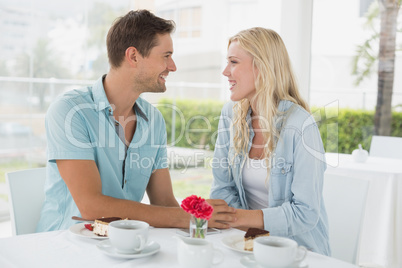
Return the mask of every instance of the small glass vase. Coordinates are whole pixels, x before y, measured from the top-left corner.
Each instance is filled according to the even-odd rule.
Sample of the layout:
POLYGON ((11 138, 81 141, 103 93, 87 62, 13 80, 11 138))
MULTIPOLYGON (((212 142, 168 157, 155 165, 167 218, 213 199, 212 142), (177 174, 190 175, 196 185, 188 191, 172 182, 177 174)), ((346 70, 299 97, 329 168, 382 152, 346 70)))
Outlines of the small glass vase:
POLYGON ((195 217, 194 215, 191 215, 190 222, 190 237, 195 238, 200 238, 204 239, 207 233, 208 224, 208 220, 195 217))

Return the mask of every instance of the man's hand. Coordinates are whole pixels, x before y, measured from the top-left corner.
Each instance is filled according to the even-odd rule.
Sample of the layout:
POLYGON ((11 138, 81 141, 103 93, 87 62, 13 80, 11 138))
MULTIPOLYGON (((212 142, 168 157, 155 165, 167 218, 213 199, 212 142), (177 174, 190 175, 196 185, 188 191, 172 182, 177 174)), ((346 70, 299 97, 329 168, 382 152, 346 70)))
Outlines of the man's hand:
POLYGON ((178 227, 182 228, 187 227, 190 219, 189 215, 181 209, 173 195, 171 187, 170 177, 167 169, 155 171, 151 178, 147 190, 152 205, 148 205, 138 202, 130 200, 116 198, 102 194, 102 182, 95 161, 91 160, 57 160, 56 162, 61 176, 66 184, 83 218, 92 219, 103 217, 118 217, 144 221, 155 227, 178 227))
POLYGON ((236 222, 237 220, 236 213, 236 209, 232 207, 229 207, 227 203, 223 200, 219 199, 208 199, 206 200, 214 209, 211 219, 208 222, 208 226, 211 227, 226 229, 231 227, 231 224, 236 222))

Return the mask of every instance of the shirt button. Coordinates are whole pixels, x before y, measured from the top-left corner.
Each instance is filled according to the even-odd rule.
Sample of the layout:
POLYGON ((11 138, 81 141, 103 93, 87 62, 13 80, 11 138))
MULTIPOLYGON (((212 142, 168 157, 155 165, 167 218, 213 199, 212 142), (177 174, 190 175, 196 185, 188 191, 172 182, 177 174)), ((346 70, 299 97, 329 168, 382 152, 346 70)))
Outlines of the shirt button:
POLYGON ((284 167, 281 172, 282 174, 286 174, 285 173, 284 167))
POLYGON ((115 122, 115 126, 119 126, 119 123, 117 122, 115 122))
POLYGON ((109 109, 109 112, 111 112, 111 109, 109 109))
POLYGON ((124 183, 127 184, 127 180, 125 180, 124 183))

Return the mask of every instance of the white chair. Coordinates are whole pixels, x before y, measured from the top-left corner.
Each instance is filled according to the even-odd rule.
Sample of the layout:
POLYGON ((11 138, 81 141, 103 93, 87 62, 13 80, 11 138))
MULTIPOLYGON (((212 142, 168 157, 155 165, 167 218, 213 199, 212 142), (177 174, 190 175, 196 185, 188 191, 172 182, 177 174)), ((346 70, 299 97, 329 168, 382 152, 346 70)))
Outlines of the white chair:
POLYGON ((325 173, 324 180, 323 195, 329 222, 329 240, 332 253, 332 257, 354 264, 358 264, 358 257, 360 241, 360 236, 363 223, 367 193, 368 191, 369 181, 348 177, 334 175, 325 173))
POLYGON ((46 168, 36 168, 34 169, 30 169, 6 173, 6 182, 8 189, 8 198, 9 202, 12 232, 12 236, 24 234, 35 233, 36 227, 40 217, 40 214, 45 197, 44 190, 44 185, 46 177, 46 168))
POLYGON ((402 138, 400 137, 378 136, 372 136, 372 138, 370 148, 370 156, 376 157, 393 158, 402 159, 402 138))

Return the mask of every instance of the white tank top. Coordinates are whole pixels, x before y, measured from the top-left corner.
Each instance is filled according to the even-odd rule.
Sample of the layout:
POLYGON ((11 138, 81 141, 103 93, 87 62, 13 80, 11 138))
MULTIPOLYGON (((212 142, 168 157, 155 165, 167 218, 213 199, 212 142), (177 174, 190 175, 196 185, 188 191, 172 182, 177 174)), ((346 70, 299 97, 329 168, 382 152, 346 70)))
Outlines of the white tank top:
POLYGON ((268 187, 267 166, 267 162, 263 159, 250 159, 248 156, 245 161, 244 166, 242 172, 242 182, 246 197, 247 202, 250 208, 254 210, 257 209, 268 208, 268 195, 269 191, 268 187))

